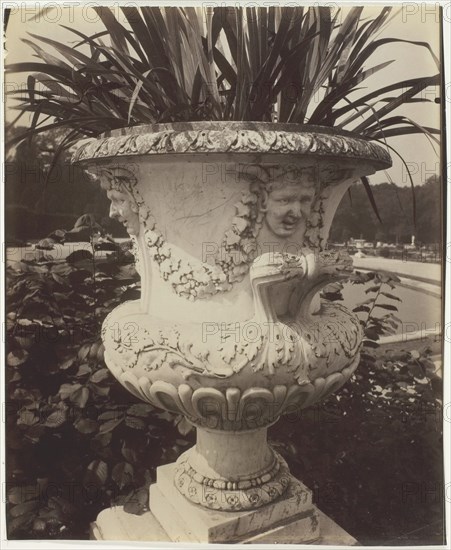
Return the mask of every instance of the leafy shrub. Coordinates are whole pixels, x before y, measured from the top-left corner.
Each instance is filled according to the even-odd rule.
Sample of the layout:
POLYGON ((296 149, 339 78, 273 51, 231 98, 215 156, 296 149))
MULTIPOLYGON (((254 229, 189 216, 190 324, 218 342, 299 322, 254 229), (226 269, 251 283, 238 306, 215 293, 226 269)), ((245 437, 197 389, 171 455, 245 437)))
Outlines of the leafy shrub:
MULTIPOLYGON (((189 442, 175 427, 173 417, 135 399, 112 376, 103 361, 103 346, 99 338, 101 322, 109 311, 121 302, 138 296, 138 278, 132 265, 109 260, 99 261, 85 250, 83 255, 74 254, 66 261, 23 261, 8 270, 8 327, 7 382, 9 387, 7 399, 7 418, 8 534, 10 538, 87 538, 90 523, 102 509, 114 503, 124 505, 127 511, 140 514, 148 507, 148 486, 154 477, 156 466, 174 460, 189 442)), ((186 426, 182 422, 180 429, 186 433, 186 426)))
MULTIPOLYGON (((393 293, 399 278, 387 273, 357 273, 354 277, 354 284, 372 284, 366 291, 370 298, 353 308, 360 318, 365 333, 359 367, 350 381, 338 392, 313 407, 278 422, 273 443, 287 459, 292 473, 313 489, 315 503, 363 544, 420 544, 444 544, 442 425, 442 382, 430 357, 431 351, 427 343, 418 349, 405 350, 401 344, 389 349, 380 348, 378 341, 382 335, 395 333, 399 320, 396 316, 398 297, 393 293), (380 310, 388 312, 381 316, 374 314, 380 310)), ((340 285, 335 283, 324 296, 331 301, 341 299, 340 285)))
POLYGON ((373 363, 363 359, 353 378, 338 392, 325 401, 303 411, 298 415, 281 419, 269 434, 274 438, 273 445, 277 447, 288 461, 292 474, 312 489, 315 504, 364 545, 394 544, 427 545, 444 543, 443 484, 441 380, 431 373, 434 367, 426 347, 420 351, 405 351, 383 354, 373 363))

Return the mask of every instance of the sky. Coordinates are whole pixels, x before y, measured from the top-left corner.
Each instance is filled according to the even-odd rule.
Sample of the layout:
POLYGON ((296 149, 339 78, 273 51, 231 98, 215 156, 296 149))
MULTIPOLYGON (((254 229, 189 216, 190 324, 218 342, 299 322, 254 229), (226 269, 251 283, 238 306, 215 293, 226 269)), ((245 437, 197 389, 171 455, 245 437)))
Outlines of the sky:
MULTIPOLYGON (((76 39, 60 25, 66 25, 78 29, 87 34, 92 34, 104 29, 96 13, 88 5, 82 7, 64 3, 33 20, 37 13, 35 6, 27 6, 26 10, 17 8, 12 11, 6 35, 6 54, 5 64, 28 61, 33 61, 33 52, 21 39, 29 37, 26 33, 33 33, 70 44, 76 39)), ((392 83, 422 76, 431 76, 439 71, 428 49, 408 44, 388 44, 381 48, 370 59, 370 65, 374 66, 388 60, 393 60, 392 64, 383 71, 385 77, 383 82, 378 74, 372 76, 365 81, 362 94, 392 83)), ((395 16, 378 38, 394 37, 406 40, 427 41, 438 58, 440 37, 439 14, 437 6, 420 3, 404 2, 401 6, 395 7, 392 12, 395 16)), ((389 144, 397 150, 406 162, 411 172, 415 185, 423 184, 429 176, 440 172, 440 159, 437 145, 433 148, 427 138, 421 135, 390 138, 389 144)), ((397 113, 413 119, 420 124, 436 127, 440 127, 440 109, 438 104, 434 103, 439 94, 438 88, 425 89, 422 96, 430 99, 432 103, 404 105, 397 113)), ((391 179, 399 185, 410 185, 407 171, 398 157, 392 153, 393 165, 387 174, 380 172, 370 177, 371 183, 380 183, 391 179)), ((26 76, 16 74, 6 80, 6 87, 26 85, 26 76)), ((379 6, 365 6, 364 15, 368 17, 376 15, 382 7, 380 3, 379 6)), ((11 121, 17 113, 6 109, 6 121, 11 121)), ((117 1, 111 6, 116 16, 121 17, 117 1)), ((328 5, 335 9, 337 3, 331 2, 328 5)), ((344 16, 348 8, 343 8, 342 15, 344 16)), ((25 116, 20 123, 26 122, 25 116)))

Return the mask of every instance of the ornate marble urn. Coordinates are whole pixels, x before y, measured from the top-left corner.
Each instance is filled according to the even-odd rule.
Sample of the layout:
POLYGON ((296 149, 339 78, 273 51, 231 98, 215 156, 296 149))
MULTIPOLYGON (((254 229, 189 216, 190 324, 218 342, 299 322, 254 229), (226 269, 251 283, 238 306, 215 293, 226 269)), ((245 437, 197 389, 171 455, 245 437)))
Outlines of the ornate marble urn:
POLYGON ((366 140, 328 128, 287 124, 236 122, 196 122, 133 127, 81 142, 73 159, 97 177, 111 201, 110 215, 123 222, 132 238, 142 286, 141 299, 120 305, 105 319, 102 331, 106 363, 116 378, 133 394, 155 406, 184 415, 197 429, 197 444, 178 458, 170 473, 176 490, 198 507, 226 512, 245 512, 274 504, 287 496, 294 482, 282 457, 267 444, 265 431, 283 415, 311 405, 344 385, 358 365, 362 334, 358 319, 342 305, 320 301, 319 291, 330 282, 346 279, 353 266, 348 255, 327 250, 327 236, 338 204, 349 186, 361 177, 392 165, 386 150, 366 140))

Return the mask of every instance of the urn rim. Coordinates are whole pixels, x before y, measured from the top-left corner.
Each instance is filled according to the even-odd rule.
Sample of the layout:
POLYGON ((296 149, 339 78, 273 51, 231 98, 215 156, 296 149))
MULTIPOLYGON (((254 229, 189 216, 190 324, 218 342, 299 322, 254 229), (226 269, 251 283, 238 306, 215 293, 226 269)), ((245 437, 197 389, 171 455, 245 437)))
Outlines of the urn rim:
POLYGON ((330 127, 304 124, 242 121, 198 121, 139 125, 111 130, 96 137, 83 139, 77 142, 71 162, 83 165, 98 161, 115 158, 144 157, 151 155, 228 155, 261 155, 285 157, 291 156, 332 159, 345 159, 359 163, 369 163, 377 170, 389 168, 392 164, 391 157, 386 148, 365 137, 343 130, 330 127))

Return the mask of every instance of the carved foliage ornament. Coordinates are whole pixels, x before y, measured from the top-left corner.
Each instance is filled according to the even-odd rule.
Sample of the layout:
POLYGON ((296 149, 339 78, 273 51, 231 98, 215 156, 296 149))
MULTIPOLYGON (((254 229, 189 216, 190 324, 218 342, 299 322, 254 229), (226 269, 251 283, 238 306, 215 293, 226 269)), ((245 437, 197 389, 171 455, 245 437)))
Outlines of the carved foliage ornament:
POLYGON ((236 129, 230 124, 217 129, 208 129, 207 125, 203 129, 182 131, 167 129, 145 133, 112 136, 101 139, 91 139, 84 140, 73 156, 73 162, 83 162, 91 159, 123 156, 183 153, 229 153, 294 153, 302 155, 311 154, 328 156, 332 155, 353 159, 366 159, 384 169, 391 165, 390 157, 386 150, 379 146, 366 140, 348 136, 309 131, 292 131, 272 130, 265 126, 253 129, 236 129))
POLYGON ((243 323, 225 323, 221 326, 214 326, 215 331, 201 339, 198 333, 190 330, 184 325, 171 324, 163 326, 155 322, 136 319, 133 325, 135 329, 132 334, 125 331, 110 331, 111 327, 118 325, 113 318, 120 317, 121 311, 114 312, 105 319, 102 330, 102 337, 105 344, 116 359, 120 358, 122 369, 129 372, 135 369, 150 373, 162 369, 178 370, 185 379, 194 376, 200 376, 204 379, 225 379, 244 371, 271 377, 279 372, 292 374, 293 379, 301 385, 309 382, 314 376, 319 360, 324 369, 333 369, 339 357, 351 359, 357 355, 360 345, 362 333, 358 319, 341 305, 323 303, 320 314, 312 318, 304 319, 300 316, 288 321, 255 318, 243 323), (238 333, 241 338, 232 338, 238 333))

